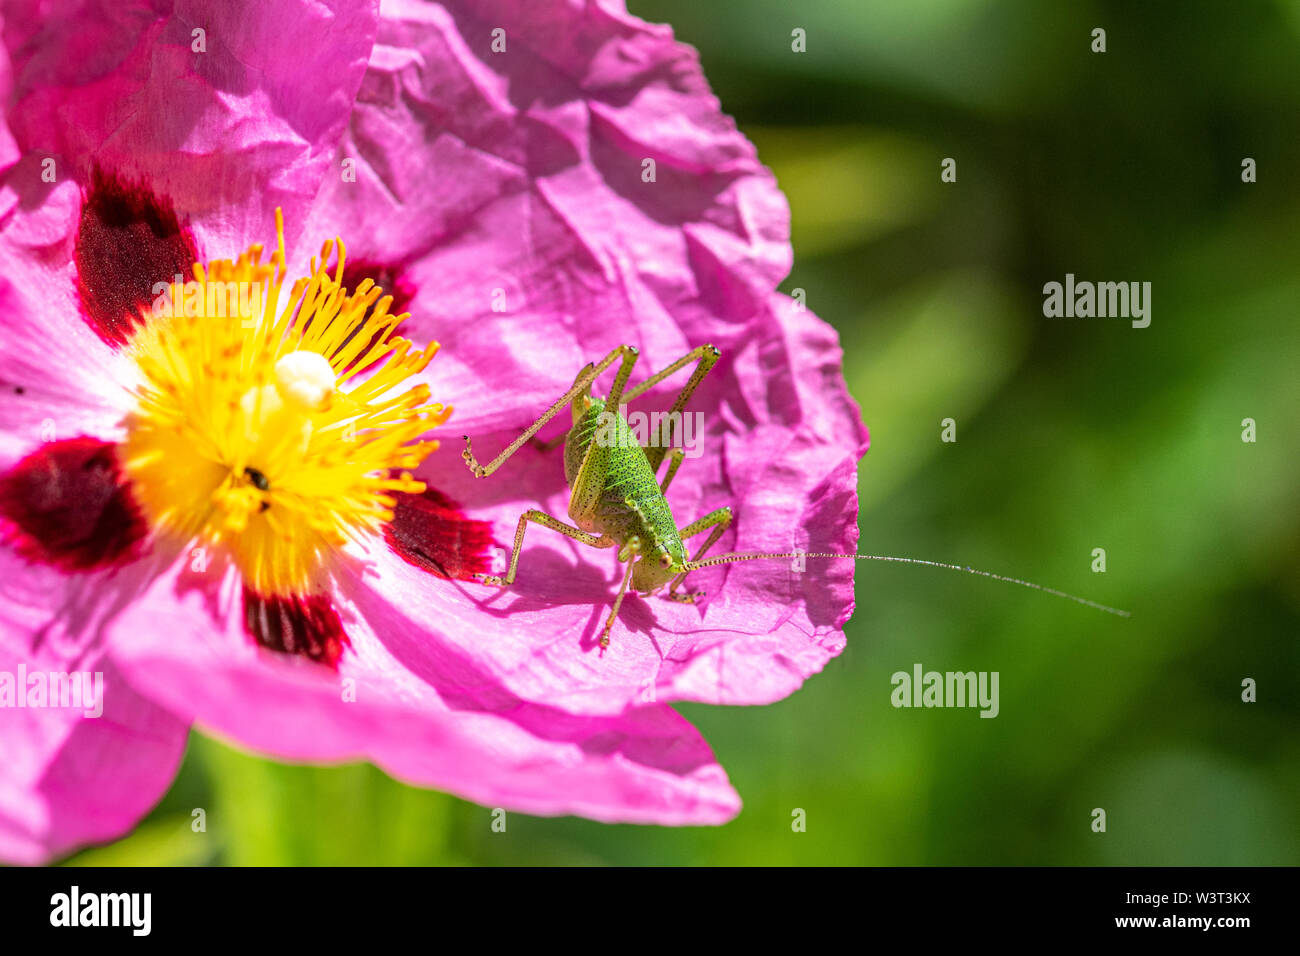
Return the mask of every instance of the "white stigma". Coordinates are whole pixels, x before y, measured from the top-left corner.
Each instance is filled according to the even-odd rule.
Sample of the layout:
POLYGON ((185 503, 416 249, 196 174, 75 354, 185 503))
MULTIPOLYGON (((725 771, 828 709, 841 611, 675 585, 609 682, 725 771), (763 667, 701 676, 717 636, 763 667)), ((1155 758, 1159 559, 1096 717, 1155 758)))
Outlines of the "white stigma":
POLYGON ((297 350, 284 355, 275 363, 274 372, 276 389, 286 404, 306 412, 318 412, 329 408, 335 390, 336 376, 328 360, 317 351, 297 350))

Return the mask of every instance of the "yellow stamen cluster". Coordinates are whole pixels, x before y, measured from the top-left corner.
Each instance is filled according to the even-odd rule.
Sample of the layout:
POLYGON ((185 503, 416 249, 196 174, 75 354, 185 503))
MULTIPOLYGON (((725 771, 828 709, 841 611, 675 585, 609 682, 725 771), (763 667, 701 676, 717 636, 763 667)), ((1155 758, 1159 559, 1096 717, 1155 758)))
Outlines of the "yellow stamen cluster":
POLYGON ((396 492, 421 493, 426 486, 410 474, 438 444, 419 437, 448 418, 451 408, 431 402, 428 385, 401 386, 426 367, 439 346, 411 352, 411 341, 391 333, 408 314, 388 315, 392 300, 367 278, 352 293, 342 286, 346 250, 341 240, 325 243, 308 276, 294 282, 286 304, 277 314, 286 263, 281 214, 277 211, 277 249, 264 264, 260 244, 235 259, 196 265, 186 298, 201 308, 149 313, 128 346, 143 373, 136 410, 128 419, 123 461, 145 513, 156 529, 177 539, 227 549, 248 585, 263 593, 304 593, 315 588, 332 555, 349 539, 359 540, 392 518, 396 492), (218 315, 202 314, 204 303, 221 303, 218 315), (256 304, 240 315, 239 302, 256 304))

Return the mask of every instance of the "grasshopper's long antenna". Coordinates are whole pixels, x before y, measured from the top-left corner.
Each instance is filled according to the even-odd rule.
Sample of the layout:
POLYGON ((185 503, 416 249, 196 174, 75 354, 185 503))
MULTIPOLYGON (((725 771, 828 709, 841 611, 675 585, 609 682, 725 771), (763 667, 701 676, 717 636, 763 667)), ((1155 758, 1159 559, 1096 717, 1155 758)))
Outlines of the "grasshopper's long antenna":
POLYGON ((860 554, 797 552, 763 553, 747 552, 722 554, 686 563, 685 570, 690 571, 712 566, 749 560, 768 559, 817 558, 883 561, 927 566, 969 573, 1004 582, 1018 585, 1067 599, 1107 613, 1126 618, 1131 616, 1131 612, 1104 605, 1076 595, 1028 581, 970 567, 922 559, 892 556, 860 554))

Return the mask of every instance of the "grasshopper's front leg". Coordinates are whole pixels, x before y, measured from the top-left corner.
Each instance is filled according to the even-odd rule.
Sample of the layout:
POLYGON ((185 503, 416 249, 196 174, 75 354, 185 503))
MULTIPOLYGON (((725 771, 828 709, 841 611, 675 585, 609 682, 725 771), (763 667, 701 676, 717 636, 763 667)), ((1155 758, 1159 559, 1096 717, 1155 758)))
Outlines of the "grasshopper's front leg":
POLYGON ((619 391, 627 380, 639 354, 635 347, 625 345, 614 349, 598 363, 585 367, 579 374, 571 388, 551 405, 543 414, 495 458, 486 464, 480 463, 473 453, 471 440, 468 435, 464 436, 465 445, 462 456, 470 470, 478 477, 487 477, 495 471, 569 403, 583 392, 589 392, 593 380, 617 360, 621 360, 620 368, 616 378, 616 387, 619 391))
POLYGON ((608 537, 592 535, 539 510, 531 509, 520 516, 508 571, 504 577, 493 575, 478 575, 483 584, 501 586, 510 586, 514 582, 527 524, 531 521, 558 532, 572 539, 596 548, 610 548, 616 543, 608 537))
MULTIPOLYGON (((718 540, 729 527, 733 519, 732 509, 728 506, 716 510, 679 530, 680 537, 685 540, 708 529, 712 529, 709 536, 688 564, 698 562, 718 540)), ((667 595, 670 599, 686 603, 693 603, 703 595, 703 591, 684 594, 676 593, 691 570, 689 566, 686 571, 676 577, 671 584, 667 595)))

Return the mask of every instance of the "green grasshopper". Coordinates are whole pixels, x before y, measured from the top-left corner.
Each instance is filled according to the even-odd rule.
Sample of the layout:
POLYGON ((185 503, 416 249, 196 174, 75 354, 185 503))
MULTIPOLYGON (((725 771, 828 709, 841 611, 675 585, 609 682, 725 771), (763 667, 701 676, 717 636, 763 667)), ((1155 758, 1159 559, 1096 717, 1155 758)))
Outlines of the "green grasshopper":
POLYGON ((732 508, 722 507, 681 528, 676 524, 665 495, 684 458, 681 449, 671 449, 671 431, 697 387, 721 356, 713 345, 699 346, 630 390, 626 388, 639 354, 635 347, 624 345, 613 350, 598 363, 589 363, 577 375, 572 386, 493 460, 483 466, 474 456, 470 436, 465 436, 464 460, 478 478, 490 476, 566 406, 571 403, 572 426, 563 436, 565 476, 571 490, 568 513, 573 525, 537 509, 528 509, 519 519, 507 574, 476 576, 485 584, 508 587, 514 583, 527 524, 534 522, 594 548, 617 548, 618 563, 626 565, 621 584, 601 633, 600 647, 604 652, 627 589, 649 594, 667 586, 669 598, 692 604, 704 594, 679 591, 689 572, 722 564, 761 559, 815 558, 889 561, 958 570, 1051 593, 1124 618, 1129 613, 1038 584, 967 567, 919 559, 863 554, 788 552, 735 552, 704 557, 733 522, 732 508), (695 368, 648 447, 642 447, 619 409, 672 374, 694 363, 695 368), (592 394, 593 381, 616 362, 620 363, 613 385, 603 401, 592 394), (708 531, 708 536, 693 556, 688 556, 684 541, 708 531), (666 457, 670 462, 661 482, 656 476, 666 457))

